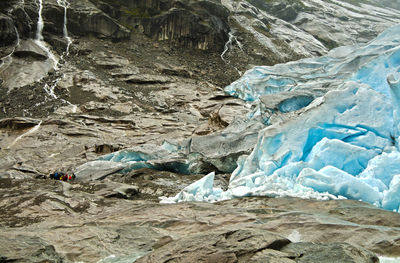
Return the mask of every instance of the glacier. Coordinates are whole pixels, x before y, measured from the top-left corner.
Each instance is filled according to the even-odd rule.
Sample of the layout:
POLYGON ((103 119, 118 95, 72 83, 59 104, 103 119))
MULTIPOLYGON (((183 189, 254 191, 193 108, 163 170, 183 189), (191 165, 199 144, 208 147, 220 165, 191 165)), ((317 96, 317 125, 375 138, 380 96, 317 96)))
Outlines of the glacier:
POLYGON ((334 49, 324 56, 270 66, 258 66, 247 71, 242 77, 225 88, 225 93, 253 104, 255 108, 252 113, 237 119, 220 133, 206 136, 199 136, 177 142, 165 141, 163 145, 144 145, 111 153, 77 168, 77 178, 97 179, 92 174, 102 172, 100 178, 117 171, 124 172, 145 167, 182 173, 196 173, 215 168, 217 172, 232 172, 227 191, 214 187, 214 172, 210 173, 200 180, 186 187, 174 197, 161 197, 161 202, 166 203, 189 201, 201 201, 212 202, 247 196, 289 196, 322 199, 350 199, 364 201, 385 209, 399 212, 400 204, 400 24, 387 29, 374 40, 364 45, 345 46, 334 49))
POLYGON ((174 197, 163 197, 161 202, 202 201, 216 201, 245 196, 291 196, 322 199, 345 198, 364 201, 382 208, 398 212, 400 208, 400 147, 399 143, 400 71, 400 24, 388 29, 368 44, 342 47, 331 50, 326 56, 306 59, 273 66, 258 66, 248 71, 239 79, 224 89, 227 93, 243 100, 259 104, 258 112, 249 116, 249 120, 258 114, 264 116, 266 127, 259 132, 257 141, 253 151, 249 155, 239 158, 238 166, 232 174, 227 191, 213 187, 211 174, 187 187, 174 197), (282 100, 275 100, 279 95, 282 100))

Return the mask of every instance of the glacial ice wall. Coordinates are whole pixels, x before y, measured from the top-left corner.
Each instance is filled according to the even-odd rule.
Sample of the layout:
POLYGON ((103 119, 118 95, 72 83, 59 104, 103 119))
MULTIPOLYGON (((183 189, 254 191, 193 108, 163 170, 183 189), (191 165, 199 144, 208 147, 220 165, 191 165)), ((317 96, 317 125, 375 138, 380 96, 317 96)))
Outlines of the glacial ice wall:
POLYGON ((345 198, 365 201, 388 210, 400 211, 400 148, 399 144, 400 70, 400 24, 388 29, 374 40, 364 46, 350 46, 334 49, 326 56, 308 59, 267 67, 256 67, 248 71, 238 80, 226 87, 226 92, 247 101, 268 103, 265 95, 292 92, 305 92, 314 94, 317 98, 304 102, 304 96, 297 104, 295 96, 288 106, 295 105, 292 111, 296 113, 261 130, 255 147, 250 155, 239 158, 237 169, 232 174, 227 192, 213 187, 213 173, 189 186, 176 196, 171 198, 163 198, 161 202, 200 201, 215 201, 244 196, 282 196, 287 195, 308 198, 345 198))
POLYGON ((340 47, 332 50, 325 56, 314 58, 308 58, 284 64, 278 64, 274 66, 258 66, 246 72, 242 77, 225 88, 225 91, 232 96, 240 98, 246 101, 255 101, 264 95, 296 90, 302 90, 311 91, 317 94, 322 95, 329 90, 336 88, 339 84, 349 80, 360 81, 369 85, 379 91, 388 94, 389 89, 386 80, 388 73, 394 72, 399 65, 399 58, 395 50, 399 47, 398 26, 395 26, 388 29, 371 42, 366 45, 362 46, 357 45, 340 47))

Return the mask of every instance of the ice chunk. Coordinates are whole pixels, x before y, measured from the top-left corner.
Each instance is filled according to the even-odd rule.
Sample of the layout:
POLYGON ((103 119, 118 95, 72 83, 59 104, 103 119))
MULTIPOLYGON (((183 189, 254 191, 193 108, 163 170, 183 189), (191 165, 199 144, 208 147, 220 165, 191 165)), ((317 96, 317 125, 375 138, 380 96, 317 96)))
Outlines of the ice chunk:
POLYGON ((297 179, 297 182, 303 185, 311 188, 319 192, 328 192, 337 196, 344 196, 350 199, 361 200, 371 203, 375 203, 380 201, 381 197, 380 193, 364 182, 353 176, 333 166, 326 166, 317 172, 310 168, 303 169, 297 179))
POLYGON ((382 207, 386 209, 396 211, 400 211, 400 175, 395 175, 392 180, 389 187, 389 190, 384 192, 384 197, 382 203, 382 207))
POLYGON ((370 160, 367 167, 360 175, 361 178, 374 179, 380 180, 388 188, 395 175, 400 174, 400 152, 392 152, 390 153, 383 153, 370 160))
POLYGON ((363 171, 366 167, 369 160, 376 156, 379 152, 350 144, 337 139, 330 140, 325 137, 319 142, 315 145, 310 153, 305 160, 305 161, 309 163, 309 166, 317 170, 321 169, 327 166, 333 166, 338 168, 352 175, 356 175, 363 171))
POLYGON ((222 191, 220 188, 213 188, 213 184, 215 175, 214 171, 201 179, 193 183, 186 187, 179 193, 174 197, 170 198, 166 197, 160 197, 162 203, 170 203, 186 201, 215 201, 219 196, 222 191))
MULTIPOLYGON (((343 196, 351 199, 362 200, 381 206, 385 191, 390 192, 391 188, 384 183, 378 173, 378 167, 384 167, 384 163, 397 163, 396 153, 390 154, 384 151, 393 150, 393 139, 391 135, 393 128, 393 107, 389 99, 384 95, 367 86, 349 81, 341 89, 328 92, 323 99, 323 103, 313 102, 301 116, 278 124, 267 127, 260 133, 258 141, 253 151, 238 168, 230 182, 230 189, 232 197, 236 197, 241 193, 248 195, 291 195, 305 197, 330 198, 343 196), (369 169, 375 177, 367 176, 369 169), (364 171, 366 175, 361 176, 364 171)), ((397 170, 393 167, 393 172, 397 175, 397 170)), ((389 199, 393 200, 392 195, 388 195, 389 199)), ((385 174, 390 177, 390 173, 385 174)))
POLYGON ((288 237, 288 239, 292 242, 300 242, 301 240, 301 235, 297 230, 293 230, 291 234, 288 237))
POLYGON ((270 74, 269 68, 263 67, 256 67, 251 70, 246 72, 246 74, 240 79, 224 89, 229 94, 247 101, 253 101, 258 99, 262 95, 271 94, 290 90, 290 88, 296 86, 296 82, 294 78, 286 77, 279 74, 270 74))
POLYGON ((388 257, 379 257, 379 262, 382 263, 396 263, 400 262, 400 257, 396 258, 388 257))
POLYGON ((150 160, 156 158, 153 157, 148 153, 143 152, 139 151, 134 151, 127 149, 129 150, 124 150, 108 154, 99 158, 101 160, 103 160, 115 162, 121 162, 123 163, 135 161, 145 161, 150 160))
POLYGON ((263 95, 295 90, 314 90, 314 93, 318 93, 321 89, 327 91, 339 81, 353 80, 367 84, 382 93, 389 95, 389 88, 386 78, 389 74, 393 73, 399 65, 400 49, 399 45, 400 35, 400 26, 394 26, 382 34, 376 39, 364 46, 353 46, 341 47, 332 50, 325 56, 318 58, 308 58, 293 62, 271 66, 259 66, 249 70, 239 79, 224 89, 229 94, 247 101, 254 101, 263 95))
POLYGON ((387 78, 388 83, 390 86, 390 91, 392 102, 394 109, 394 126, 393 137, 397 139, 396 140, 398 150, 400 150, 399 140, 400 136, 400 66, 395 73, 390 74, 387 78))
POLYGON ((364 65, 353 75, 352 79, 367 84, 372 87, 376 90, 389 96, 389 85, 387 80, 387 76, 393 74, 397 69, 399 65, 400 61, 399 59, 400 55, 400 46, 394 47, 390 45, 386 45, 379 49, 380 53, 374 52, 373 55, 380 55, 369 61, 364 65))
POLYGON ((292 91, 288 92, 283 92, 266 95, 260 96, 260 100, 261 104, 259 113, 263 112, 267 110, 274 111, 279 111, 284 113, 296 111, 301 109, 307 106, 314 100, 315 96, 307 91, 292 91))

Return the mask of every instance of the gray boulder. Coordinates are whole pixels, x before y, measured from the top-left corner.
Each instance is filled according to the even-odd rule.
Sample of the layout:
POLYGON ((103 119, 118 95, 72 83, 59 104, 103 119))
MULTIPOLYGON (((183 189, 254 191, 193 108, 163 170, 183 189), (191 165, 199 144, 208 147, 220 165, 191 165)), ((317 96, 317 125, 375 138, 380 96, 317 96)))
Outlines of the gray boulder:
POLYGON ((122 170, 125 166, 125 165, 120 163, 114 162, 105 161, 97 160, 99 161, 94 161, 86 163, 78 167, 75 173, 76 176, 78 180, 99 180, 103 179, 109 175, 118 171, 122 170))
POLYGON ((29 40, 22 41, 21 43, 16 49, 14 53, 14 56, 21 58, 25 58, 30 57, 39 60, 46 60, 48 57, 47 53, 33 40, 31 39, 27 39, 29 40))

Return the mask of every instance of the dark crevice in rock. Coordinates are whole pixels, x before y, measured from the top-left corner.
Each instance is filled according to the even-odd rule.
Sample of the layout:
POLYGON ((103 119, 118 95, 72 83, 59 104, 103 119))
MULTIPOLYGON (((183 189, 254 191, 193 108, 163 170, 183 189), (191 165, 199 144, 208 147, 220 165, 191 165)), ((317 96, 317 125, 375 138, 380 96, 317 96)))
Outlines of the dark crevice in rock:
POLYGON ((266 247, 267 248, 269 249, 280 250, 287 245, 291 243, 290 240, 286 239, 280 239, 276 240, 266 247))

